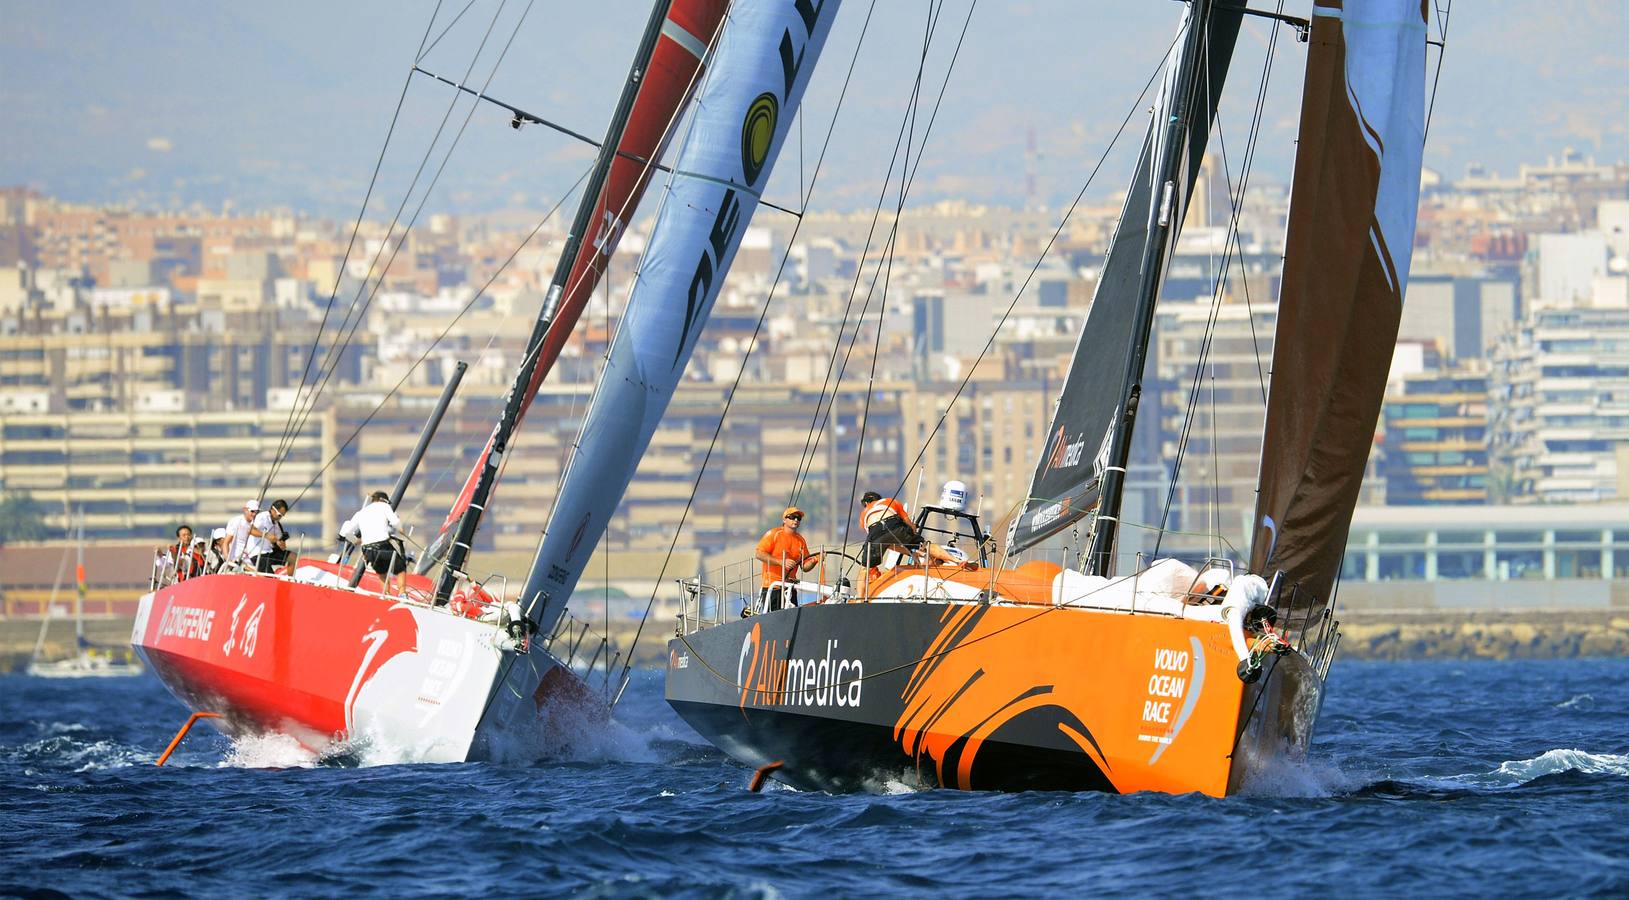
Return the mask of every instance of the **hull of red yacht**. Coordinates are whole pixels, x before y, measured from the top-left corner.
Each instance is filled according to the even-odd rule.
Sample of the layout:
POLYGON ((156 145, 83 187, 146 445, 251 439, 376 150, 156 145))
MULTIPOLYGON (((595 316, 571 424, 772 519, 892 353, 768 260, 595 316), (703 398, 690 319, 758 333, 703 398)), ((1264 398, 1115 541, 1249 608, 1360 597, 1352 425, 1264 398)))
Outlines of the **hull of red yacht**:
POLYGON ((855 790, 894 780, 923 786, 1007 790, 1042 789, 1229 793, 1286 754, 1304 752, 1318 711, 1322 683, 1300 653, 1277 657, 1263 679, 1249 686, 1240 681, 1226 625, 1171 617, 1037 606, 921 601, 875 601, 792 608, 696 631, 671 641, 666 698, 685 720, 723 751, 751 768, 779 764, 772 776, 802 789, 855 790))
POLYGON ((178 582, 140 598, 131 642, 165 686, 191 710, 217 713, 216 726, 231 737, 284 733, 318 755, 337 749, 377 752, 378 758, 406 762, 451 762, 477 758, 535 758, 540 755, 539 708, 553 699, 580 699, 569 683, 577 679, 534 644, 529 654, 504 648, 505 633, 494 625, 420 603, 344 587, 333 575, 302 565, 299 578, 242 573, 212 575, 178 582))

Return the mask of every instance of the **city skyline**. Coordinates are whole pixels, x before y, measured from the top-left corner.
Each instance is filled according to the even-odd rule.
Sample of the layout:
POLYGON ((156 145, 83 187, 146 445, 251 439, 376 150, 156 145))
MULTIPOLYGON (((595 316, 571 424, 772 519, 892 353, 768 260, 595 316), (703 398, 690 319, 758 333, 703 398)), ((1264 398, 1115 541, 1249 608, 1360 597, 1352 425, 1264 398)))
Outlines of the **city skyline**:
MULTIPOLYGON (((295 4, 273 10, 172 3, 156 21, 148 8, 113 6, 88 21, 82 8, 8 3, 0 38, 0 109, 17 135, 0 150, 0 179, 69 200, 169 208, 194 204, 293 209, 322 216, 352 217, 363 196, 408 64, 431 16, 432 6, 349 5, 330 10, 295 4)), ((975 8, 910 199, 1056 205, 1075 193, 1161 55, 1177 18, 1175 4, 1028 2, 975 8)), ((1505 0, 1462 11, 1448 22, 1448 47, 1425 157, 1427 167, 1454 179, 1472 162, 1507 175, 1571 147, 1606 164, 1629 157, 1628 95, 1610 36, 1629 30, 1629 8, 1603 2, 1541 3, 1505 0)), ((487 92, 591 136, 602 130, 643 16, 642 4, 625 0, 600 11, 532 9, 487 92)), ((906 105, 916 54, 898 48, 919 45, 924 20, 916 8, 886 4, 871 23, 811 209, 851 210, 875 205, 885 169, 872 148, 893 138, 906 105)), ((502 110, 480 107, 426 209, 460 213, 551 206, 587 164, 587 146, 536 126, 514 132, 502 110)), ((1279 27, 1254 177, 1287 182, 1303 47, 1279 27)), ((414 75, 374 202, 394 206, 451 96, 451 88, 414 75)), ((844 9, 805 112, 803 179, 810 175, 866 16, 857 2, 844 9)), ((482 86, 497 49, 520 19, 520 7, 473 6, 424 58, 423 68, 458 79, 490 21, 494 35, 469 81, 482 86)), ((1242 36, 1221 118, 1221 139, 1236 173, 1272 27, 1253 19, 1242 36)), ((925 71, 924 122, 969 9, 965 3, 943 6, 925 71)), ((791 146, 768 196, 796 207, 802 189, 791 146)), ((1110 163, 1087 193, 1102 198, 1121 188, 1126 166, 1110 163)), ((456 11, 439 9, 438 34, 456 11)), ((451 118, 448 134, 464 119, 461 104, 451 118)))

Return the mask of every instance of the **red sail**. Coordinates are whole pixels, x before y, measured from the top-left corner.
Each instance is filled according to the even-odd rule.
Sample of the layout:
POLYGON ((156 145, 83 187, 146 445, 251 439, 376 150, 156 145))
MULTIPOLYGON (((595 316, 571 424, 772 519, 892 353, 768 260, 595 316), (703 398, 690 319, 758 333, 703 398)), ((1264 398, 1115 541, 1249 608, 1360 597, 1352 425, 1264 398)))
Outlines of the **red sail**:
MULTIPOLYGON (((597 287, 628 220, 632 217, 655 169, 653 165, 671 139, 684 108, 699 83, 703 60, 724 18, 728 0, 673 0, 621 135, 602 190, 596 199, 577 253, 565 280, 553 320, 534 359, 525 360, 531 369, 519 412, 523 415, 570 336, 590 296, 597 287)), ((442 526, 443 534, 453 527, 468 508, 493 445, 490 437, 442 526)))
POLYGON ((1346 538, 1373 438, 1397 333, 1415 231, 1424 129, 1425 9, 1419 0, 1321 0, 1314 8, 1263 451, 1251 569, 1266 576, 1277 572, 1321 603, 1327 601, 1339 571, 1346 538))

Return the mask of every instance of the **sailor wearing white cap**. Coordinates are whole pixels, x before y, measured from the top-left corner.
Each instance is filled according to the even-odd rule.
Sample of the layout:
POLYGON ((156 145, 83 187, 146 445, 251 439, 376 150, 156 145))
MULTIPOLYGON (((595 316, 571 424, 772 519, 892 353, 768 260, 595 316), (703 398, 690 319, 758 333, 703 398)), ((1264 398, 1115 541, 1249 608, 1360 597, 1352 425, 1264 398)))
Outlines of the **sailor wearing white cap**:
POLYGON ((240 562, 245 555, 250 541, 253 521, 260 509, 259 500, 251 499, 244 502, 242 514, 231 518, 225 527, 227 534, 231 539, 227 555, 228 562, 240 562))
POLYGON ((205 572, 211 574, 219 571, 226 561, 229 550, 230 539, 225 527, 217 527, 211 533, 208 544, 205 572))

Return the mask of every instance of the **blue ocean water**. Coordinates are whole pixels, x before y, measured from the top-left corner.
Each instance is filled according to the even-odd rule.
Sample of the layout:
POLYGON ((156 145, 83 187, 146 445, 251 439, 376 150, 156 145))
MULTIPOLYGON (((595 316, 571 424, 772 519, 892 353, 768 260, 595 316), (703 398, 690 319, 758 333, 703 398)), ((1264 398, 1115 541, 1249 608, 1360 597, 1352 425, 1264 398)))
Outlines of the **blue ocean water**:
POLYGON ((1285 768, 1244 797, 896 792, 833 796, 772 787, 757 795, 743 789, 749 774, 700 741, 662 702, 660 672, 639 673, 609 730, 584 741, 577 758, 532 766, 314 764, 273 740, 236 746, 202 727, 163 769, 152 765, 185 714, 153 678, 65 681, 0 676, 0 894, 52 889, 78 896, 171 893, 213 895, 463 894, 696 896, 1184 894, 1629 896, 1629 659, 1580 661, 1336 663, 1312 762, 1285 768))

